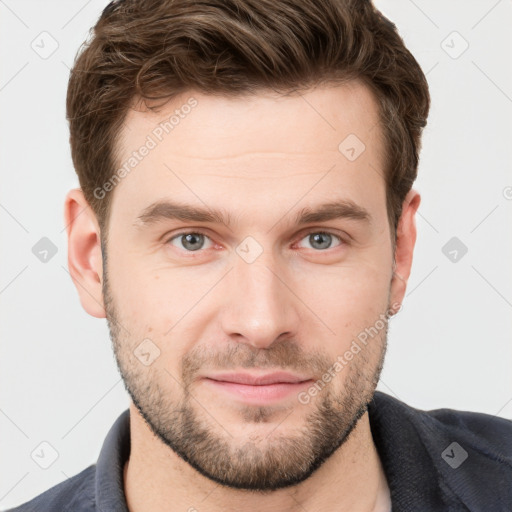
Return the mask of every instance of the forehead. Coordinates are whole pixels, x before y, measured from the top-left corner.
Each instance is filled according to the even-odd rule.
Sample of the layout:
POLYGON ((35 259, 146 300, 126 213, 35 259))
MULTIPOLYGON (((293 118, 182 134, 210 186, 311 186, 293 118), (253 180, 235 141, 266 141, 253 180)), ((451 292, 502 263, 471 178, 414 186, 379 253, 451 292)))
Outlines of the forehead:
POLYGON ((234 97, 219 96, 190 91, 175 97, 156 112, 133 108, 128 113, 117 144, 117 169, 125 168, 124 176, 115 187, 111 209, 122 208, 123 215, 135 216, 157 199, 178 198, 183 203, 222 206, 237 209, 246 209, 263 201, 276 207, 306 206, 316 198, 325 202, 336 186, 338 196, 379 201, 384 197, 382 129, 379 122, 377 101, 369 89, 360 82, 350 82, 342 85, 319 87, 299 94, 281 95, 273 91, 234 97), (301 196, 306 200, 299 204, 301 196))
POLYGON ((159 145, 174 146, 175 154, 197 157, 221 157, 230 155, 222 144, 229 137, 236 136, 236 140, 230 140, 232 153, 286 151, 296 153, 299 149, 316 152, 320 149, 337 150, 337 142, 341 142, 349 134, 357 135, 366 145, 375 143, 382 133, 378 122, 378 104, 374 95, 366 85, 359 81, 350 81, 343 84, 318 87, 299 93, 279 94, 271 90, 262 90, 256 93, 237 96, 209 95, 193 90, 179 94, 157 111, 151 111, 138 105, 128 110, 118 144, 121 153, 129 152, 141 142, 146 135, 152 135, 159 145), (193 148, 192 154, 185 151, 193 148))

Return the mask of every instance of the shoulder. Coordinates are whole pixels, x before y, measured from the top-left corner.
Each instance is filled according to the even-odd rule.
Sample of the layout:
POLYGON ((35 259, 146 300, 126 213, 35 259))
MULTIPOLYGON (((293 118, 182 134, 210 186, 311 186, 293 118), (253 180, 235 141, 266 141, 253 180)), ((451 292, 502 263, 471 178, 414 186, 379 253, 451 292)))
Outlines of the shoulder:
POLYGON ((421 411, 447 430, 459 433, 464 436, 469 440, 485 440, 492 444, 498 445, 507 454, 512 456, 512 421, 501 417, 483 413, 442 408, 429 411, 421 411))
POLYGON ((512 464, 512 421, 504 418, 485 413, 445 408, 426 410, 419 409, 406 404, 386 395, 386 400, 388 404, 393 400, 393 406, 402 411, 405 417, 415 425, 420 431, 424 429, 427 434, 436 431, 466 442, 470 446, 479 447, 483 449, 493 447, 493 449, 486 452, 489 456, 499 453, 512 464))
POLYGON ((418 466, 429 469, 430 478, 434 479, 447 490, 458 497, 463 503, 481 506, 483 511, 491 503, 495 510, 509 510, 512 503, 512 421, 489 414, 445 408, 430 410, 418 409, 382 392, 376 392, 373 400, 369 407, 370 415, 376 428, 377 439, 386 456, 396 461, 398 457, 393 454, 405 448, 408 455, 399 460, 409 462, 409 467, 418 466))
POLYGON ((424 410, 411 406, 378 390, 375 394, 373 407, 381 416, 392 417, 394 421, 407 422, 414 426, 416 431, 431 434, 435 432, 449 436, 454 436, 458 439, 465 440, 468 444, 482 447, 487 446, 493 446, 495 450, 499 452, 512 464, 512 421, 504 418, 485 413, 444 408, 429 410, 424 410))
POLYGON ((4 511, 7 512, 87 512, 95 510, 94 501, 94 487, 96 466, 95 464, 88 467, 81 472, 56 485, 23 504, 11 509, 4 511))

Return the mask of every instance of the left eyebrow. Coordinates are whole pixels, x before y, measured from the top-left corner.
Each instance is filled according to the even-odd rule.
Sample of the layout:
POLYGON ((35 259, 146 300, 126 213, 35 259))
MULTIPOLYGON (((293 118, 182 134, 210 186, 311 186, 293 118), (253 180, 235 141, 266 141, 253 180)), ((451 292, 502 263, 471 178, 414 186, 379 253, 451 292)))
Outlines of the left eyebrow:
MULTIPOLYGON (((137 218, 138 223, 148 225, 166 219, 177 220, 187 222, 193 222, 216 223, 230 226, 232 219, 231 215, 224 210, 219 210, 194 206, 186 204, 164 200, 155 202, 143 210, 137 218)), ((294 221, 296 225, 300 225, 317 222, 323 222, 343 218, 371 223, 372 218, 368 210, 348 199, 341 199, 319 205, 313 208, 309 207, 302 208, 295 216, 294 221)))
POLYGON ((343 218, 361 221, 370 224, 372 217, 368 210, 350 200, 344 199, 322 204, 314 208, 306 207, 300 210, 295 217, 295 221, 297 225, 317 222, 321 222, 343 218))

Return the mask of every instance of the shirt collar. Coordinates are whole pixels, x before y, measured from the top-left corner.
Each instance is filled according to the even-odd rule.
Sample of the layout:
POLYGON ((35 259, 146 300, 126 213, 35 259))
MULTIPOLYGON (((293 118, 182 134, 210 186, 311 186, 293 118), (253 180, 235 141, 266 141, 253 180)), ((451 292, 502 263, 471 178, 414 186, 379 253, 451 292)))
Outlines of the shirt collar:
POLYGON ((129 408, 118 417, 108 433, 103 444, 96 466, 95 492, 96 504, 96 509, 101 512, 129 512, 124 491, 124 466, 129 457, 131 447, 130 432, 130 419, 129 408))

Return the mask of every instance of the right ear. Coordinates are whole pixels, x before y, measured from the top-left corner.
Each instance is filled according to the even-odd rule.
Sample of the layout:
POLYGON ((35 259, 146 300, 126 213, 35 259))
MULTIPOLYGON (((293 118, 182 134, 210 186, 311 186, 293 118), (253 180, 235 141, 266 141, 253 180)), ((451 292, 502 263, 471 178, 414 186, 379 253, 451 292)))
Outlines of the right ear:
POLYGON ((68 266, 70 275, 77 289, 82 306, 86 312, 95 317, 100 318, 106 318, 102 290, 103 268, 100 231, 96 216, 85 198, 81 189, 73 189, 66 194, 64 213, 68 242, 68 266))

